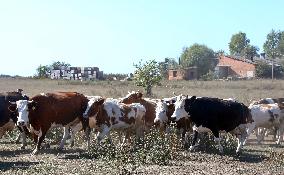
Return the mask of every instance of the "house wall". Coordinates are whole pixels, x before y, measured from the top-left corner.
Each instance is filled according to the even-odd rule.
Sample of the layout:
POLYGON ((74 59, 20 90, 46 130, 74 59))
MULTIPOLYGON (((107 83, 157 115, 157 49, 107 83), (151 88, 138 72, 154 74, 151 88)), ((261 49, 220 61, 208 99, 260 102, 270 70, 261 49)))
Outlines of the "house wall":
POLYGON ((188 80, 197 79, 197 69, 195 68, 189 68, 187 69, 183 69, 169 70, 168 73, 168 80, 188 80))
POLYGON ((169 70, 168 73, 169 77, 167 78, 170 80, 183 80, 184 78, 184 71, 182 70, 169 70), (176 75, 175 73, 176 71, 176 75))
POLYGON ((255 65, 251 63, 246 62, 241 60, 236 59, 224 56, 220 56, 219 60, 219 64, 217 65, 230 65, 230 68, 228 74, 232 76, 245 77, 254 77, 255 75, 255 65))

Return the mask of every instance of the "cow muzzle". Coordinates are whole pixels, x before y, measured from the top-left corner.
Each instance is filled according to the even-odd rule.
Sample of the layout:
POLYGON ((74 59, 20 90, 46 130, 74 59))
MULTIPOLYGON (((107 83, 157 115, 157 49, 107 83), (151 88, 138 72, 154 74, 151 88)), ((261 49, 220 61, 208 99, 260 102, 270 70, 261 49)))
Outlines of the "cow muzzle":
POLYGON ((177 118, 175 117, 171 117, 171 121, 176 122, 177 118))
POLYGON ((17 121, 17 125, 20 126, 25 126, 26 125, 24 121, 17 121))

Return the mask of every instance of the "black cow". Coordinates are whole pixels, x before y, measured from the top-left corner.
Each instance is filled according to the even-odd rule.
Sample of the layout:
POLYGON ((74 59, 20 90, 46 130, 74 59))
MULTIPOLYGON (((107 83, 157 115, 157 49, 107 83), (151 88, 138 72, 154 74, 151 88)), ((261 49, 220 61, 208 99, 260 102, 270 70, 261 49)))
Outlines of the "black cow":
POLYGON ((232 132, 238 136, 238 146, 236 152, 239 153, 244 141, 247 136, 246 131, 246 124, 253 121, 249 108, 243 104, 234 101, 218 99, 219 98, 210 98, 206 97, 196 98, 196 96, 192 96, 191 98, 180 98, 175 104, 175 111, 172 116, 173 120, 177 121, 185 117, 190 117, 193 123, 195 124, 193 128, 194 132, 193 140, 190 149, 192 150, 194 149, 198 134, 198 132, 206 132, 211 131, 215 137, 215 141, 218 142, 219 149, 222 154, 223 148, 220 143, 219 132, 221 131, 232 132))
MULTIPOLYGON (((14 109, 12 109, 10 102, 15 102, 18 100, 28 100, 29 98, 25 95, 22 94, 22 89, 18 89, 17 91, 8 92, 0 93, 0 138, 8 131, 13 129, 14 128, 17 121, 17 116, 18 114, 16 110, 14 109)), ((23 128, 18 127, 21 132, 22 138, 22 144, 21 148, 24 149, 26 145, 26 133, 28 132, 27 128, 23 128)), ((19 138, 18 136, 18 138, 17 141, 19 138)))

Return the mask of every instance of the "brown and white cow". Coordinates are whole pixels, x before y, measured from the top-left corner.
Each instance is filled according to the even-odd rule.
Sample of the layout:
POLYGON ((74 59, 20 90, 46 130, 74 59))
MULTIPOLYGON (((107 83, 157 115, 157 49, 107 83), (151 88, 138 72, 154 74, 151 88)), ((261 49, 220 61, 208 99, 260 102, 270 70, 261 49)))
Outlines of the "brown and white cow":
POLYGON ((144 106, 138 103, 128 104, 119 103, 116 99, 110 99, 106 100, 102 98, 98 99, 90 100, 86 112, 85 110, 84 116, 89 119, 89 126, 92 128, 96 128, 99 132, 97 138, 98 144, 103 139, 106 134, 110 139, 110 130, 123 131, 135 131, 138 138, 140 138, 143 134, 143 130, 146 108, 145 110, 144 106))
POLYGON ((36 154, 40 149, 41 144, 43 141, 47 132, 50 128, 60 126, 64 126, 64 134, 60 144, 59 149, 63 149, 65 142, 69 135, 69 128, 75 133, 82 129, 82 122, 85 129, 86 127, 86 121, 83 117, 83 114, 87 107, 88 99, 83 95, 79 93, 75 92, 56 92, 54 93, 49 93, 37 95, 30 99, 30 101, 26 100, 20 100, 16 102, 19 115, 17 123, 18 126, 24 126, 31 125, 31 131, 34 136, 34 140, 37 144, 35 150, 34 148, 33 154, 36 154))
POLYGON ((135 103, 139 103, 144 106, 146 110, 145 119, 145 128, 144 128, 146 132, 150 131, 150 129, 154 124, 154 120, 156 116, 156 112, 155 112, 157 104, 153 101, 155 100, 145 99, 144 100, 143 95, 141 92, 137 91, 138 92, 132 91, 134 92, 128 93, 128 95, 126 97, 122 98, 120 102, 123 103, 128 104, 135 103))

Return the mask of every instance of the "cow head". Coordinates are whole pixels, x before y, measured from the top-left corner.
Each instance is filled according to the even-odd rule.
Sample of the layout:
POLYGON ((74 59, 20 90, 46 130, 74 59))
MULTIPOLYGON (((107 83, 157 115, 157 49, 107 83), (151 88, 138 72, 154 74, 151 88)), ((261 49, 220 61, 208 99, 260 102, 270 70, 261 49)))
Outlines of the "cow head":
POLYGON ((98 114, 102 108, 102 106, 105 101, 105 99, 101 98, 94 100, 90 100, 88 104, 88 106, 84 114, 84 118, 88 118, 89 120, 89 125, 91 128, 95 128, 96 124, 96 118, 98 114))
POLYGON ((192 96, 189 100, 187 95, 185 98, 184 96, 182 96, 178 98, 175 104, 175 110, 171 117, 172 120, 174 121, 178 121, 183 118, 188 118, 189 116, 188 112, 191 104, 195 101, 196 97, 197 96, 192 96))
POLYGON ((161 101, 158 102, 156 108, 156 115, 154 120, 154 124, 157 126, 163 127, 168 121, 167 110, 167 106, 166 102, 165 102, 161 100, 161 101))
MULTIPOLYGON (((18 100, 16 103, 16 108, 18 112, 18 116, 17 125, 20 126, 24 126, 28 125, 29 121, 28 114, 29 116, 29 111, 31 110, 35 110, 36 108, 36 103, 34 101, 22 100, 18 100)), ((13 102, 10 103, 14 104, 13 102)))
POLYGON ((127 104, 134 103, 138 103, 142 98, 143 94, 141 92, 137 91, 138 92, 133 91, 132 92, 128 92, 128 95, 126 97, 122 98, 121 102, 127 104))

